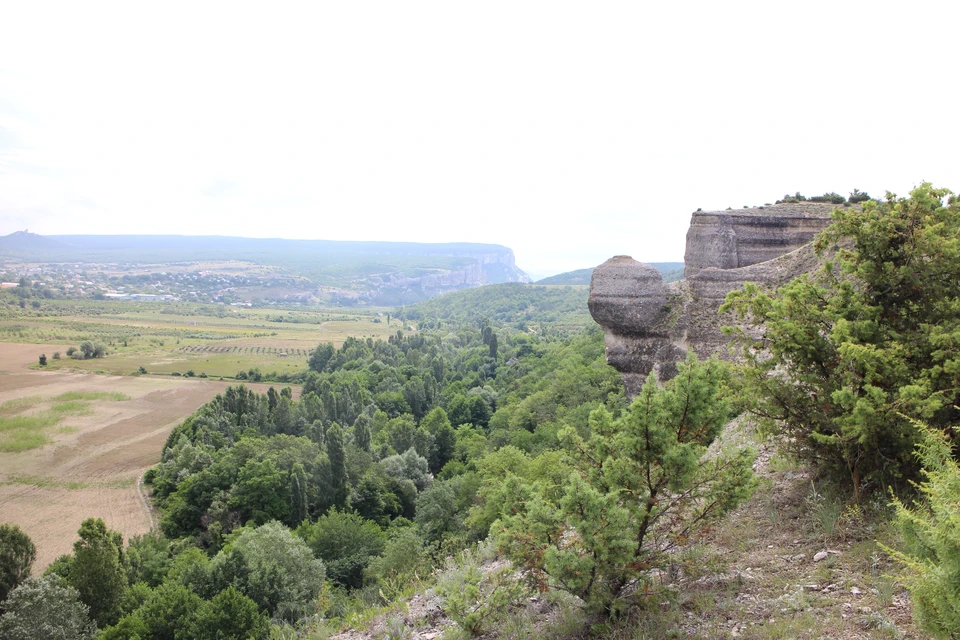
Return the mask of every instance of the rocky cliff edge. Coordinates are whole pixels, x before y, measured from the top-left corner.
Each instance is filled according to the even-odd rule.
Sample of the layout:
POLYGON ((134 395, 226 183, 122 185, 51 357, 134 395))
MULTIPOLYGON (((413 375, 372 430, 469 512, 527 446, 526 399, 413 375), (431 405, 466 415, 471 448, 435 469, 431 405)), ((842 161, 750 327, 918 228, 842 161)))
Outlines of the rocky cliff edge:
POLYGON ((686 243, 684 279, 664 285, 659 271, 628 256, 616 256, 594 269, 588 303, 592 316, 604 330, 607 361, 620 372, 629 397, 636 395, 650 371, 655 371, 662 380, 676 374, 676 362, 684 359, 691 349, 703 359, 712 355, 729 359, 727 341, 720 328, 724 323, 717 313, 727 294, 750 281, 771 289, 815 268, 817 262, 811 243, 815 235, 829 225, 834 205, 818 203, 796 203, 746 209, 693 213, 686 243))

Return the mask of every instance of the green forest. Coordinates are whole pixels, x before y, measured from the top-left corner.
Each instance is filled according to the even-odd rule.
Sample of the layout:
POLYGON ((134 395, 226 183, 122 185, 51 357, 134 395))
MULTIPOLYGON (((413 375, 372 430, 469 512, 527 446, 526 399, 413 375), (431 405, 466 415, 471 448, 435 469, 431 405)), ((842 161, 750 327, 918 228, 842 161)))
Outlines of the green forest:
POLYGON ((773 292, 751 285, 730 295, 721 309, 740 357, 736 364, 690 355, 670 381, 652 375, 629 403, 617 372, 605 363, 603 332, 582 320, 583 288, 509 285, 476 289, 396 310, 419 327, 381 340, 349 338, 339 348, 321 343, 312 351, 299 395, 289 386, 258 394, 242 386, 230 387, 171 431, 159 463, 146 474, 160 517, 158 530, 126 541, 100 519, 84 521, 72 553, 56 560, 42 576, 30 577, 33 544, 17 527, 0 525, 0 639, 37 637, 121 639, 324 638, 341 629, 358 629, 399 600, 431 588, 456 626, 445 637, 478 637, 502 628, 520 603, 543 596, 576 608, 578 626, 553 637, 637 637, 623 630, 671 602, 663 576, 677 570, 679 553, 757 492, 756 446, 723 446, 723 430, 737 416, 757 422, 762 439, 805 465, 860 518, 892 521, 902 533, 887 551, 912 599, 914 614, 927 633, 946 638, 960 636, 960 506, 960 470, 953 444, 960 408, 960 204, 950 192, 924 183, 909 195, 836 210, 833 224, 815 243, 821 267, 773 292))
POLYGON ((514 283, 506 283, 469 289, 452 295, 438 297, 400 310, 406 319, 417 322, 421 328, 431 328, 444 323, 457 326, 472 322, 481 316, 498 325, 511 325, 513 329, 541 334, 561 332, 568 329, 578 330, 594 324, 587 308, 588 287, 582 286, 545 286, 514 283))

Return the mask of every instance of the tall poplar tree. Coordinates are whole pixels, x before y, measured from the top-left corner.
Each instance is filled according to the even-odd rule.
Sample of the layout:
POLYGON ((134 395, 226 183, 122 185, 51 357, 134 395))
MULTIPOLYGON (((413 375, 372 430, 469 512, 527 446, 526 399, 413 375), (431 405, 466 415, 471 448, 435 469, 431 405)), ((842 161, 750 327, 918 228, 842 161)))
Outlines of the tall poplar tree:
POLYGON ((326 437, 327 453, 330 461, 331 479, 331 504, 342 509, 346 504, 348 487, 347 482, 346 457, 345 453, 343 432, 340 426, 335 423, 327 431, 326 437))
POLYGON ((303 467, 300 463, 296 463, 291 474, 291 513, 289 521, 292 526, 297 526, 306 519, 308 515, 307 482, 306 474, 303 467))

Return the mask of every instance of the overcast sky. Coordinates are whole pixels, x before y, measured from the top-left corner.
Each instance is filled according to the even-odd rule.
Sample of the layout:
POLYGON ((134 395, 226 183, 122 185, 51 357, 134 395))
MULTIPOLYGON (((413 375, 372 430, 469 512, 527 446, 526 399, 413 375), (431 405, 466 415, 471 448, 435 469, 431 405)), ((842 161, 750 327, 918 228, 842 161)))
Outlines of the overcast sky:
POLYGON ((959 190, 958 53, 953 41, 960 13, 959 3, 881 2, 478 2, 269 2, 252 11, 243 3, 53 3, 0 1, 0 235, 27 228, 35 233, 168 233, 328 239, 492 242, 513 247, 519 266, 539 275, 595 265, 618 253, 646 261, 681 260, 691 211, 762 204, 792 192, 907 191, 922 180, 959 190))

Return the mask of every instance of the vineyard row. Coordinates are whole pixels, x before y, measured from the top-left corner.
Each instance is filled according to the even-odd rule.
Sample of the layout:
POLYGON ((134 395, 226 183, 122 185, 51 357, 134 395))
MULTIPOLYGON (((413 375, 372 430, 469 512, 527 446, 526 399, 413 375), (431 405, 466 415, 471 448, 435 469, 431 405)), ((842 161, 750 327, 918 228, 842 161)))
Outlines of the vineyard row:
POLYGON ((297 348, 269 347, 255 346, 232 346, 210 345, 191 345, 177 348, 175 351, 181 353, 208 354, 247 354, 274 355, 280 357, 294 356, 303 357, 308 357, 311 349, 297 348))

